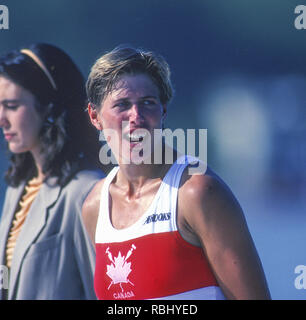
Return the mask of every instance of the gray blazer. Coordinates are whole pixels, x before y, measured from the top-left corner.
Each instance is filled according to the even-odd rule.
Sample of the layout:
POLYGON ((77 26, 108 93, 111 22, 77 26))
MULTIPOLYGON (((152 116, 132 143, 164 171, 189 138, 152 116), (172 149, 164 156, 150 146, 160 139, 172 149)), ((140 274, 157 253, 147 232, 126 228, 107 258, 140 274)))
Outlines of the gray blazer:
MULTIPOLYGON (((37 299, 41 300, 48 299, 96 299, 93 286, 93 277, 95 261, 94 247, 89 239, 82 223, 81 210, 83 202, 89 192, 97 181, 103 177, 102 172, 86 170, 79 172, 63 189, 57 185, 53 187, 44 182, 31 207, 17 240, 12 262, 9 281, 8 299, 37 299)), ((0 265, 5 265, 5 251, 7 238, 18 202, 24 189, 24 183, 16 188, 8 187, 5 198, 0 224, 0 265)), ((0 299, 3 299, 6 291, 3 284, 0 293, 0 299)))

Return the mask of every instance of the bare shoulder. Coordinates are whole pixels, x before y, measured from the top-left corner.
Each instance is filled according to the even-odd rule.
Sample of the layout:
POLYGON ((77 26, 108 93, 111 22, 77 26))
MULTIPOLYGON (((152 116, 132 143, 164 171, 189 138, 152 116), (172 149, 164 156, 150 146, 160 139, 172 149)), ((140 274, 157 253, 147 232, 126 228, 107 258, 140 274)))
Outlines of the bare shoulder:
POLYGON ((227 298, 234 299, 266 299, 270 297, 261 262, 249 231, 244 214, 237 200, 227 185, 212 171, 208 170, 205 175, 197 175, 189 176, 184 173, 181 182, 178 200, 178 227, 181 234, 185 240, 191 243, 202 247, 213 270, 217 280, 223 292, 227 298))
POLYGON ((208 207, 218 203, 218 204, 223 203, 231 204, 237 206, 238 202, 230 189, 221 178, 217 175, 209 168, 205 174, 189 175, 187 170, 185 170, 181 180, 180 190, 180 194, 181 202, 184 203, 194 204, 195 206, 201 204, 201 207, 208 208, 208 207))
POLYGON ((101 192, 104 182, 105 179, 101 179, 101 180, 97 182, 86 198, 83 204, 82 211, 82 216, 85 227, 93 243, 95 242, 94 239, 97 221, 99 213, 100 202, 101 192))
POLYGON ((237 219, 243 221, 244 217, 241 207, 230 189, 221 178, 214 173, 210 168, 206 173, 201 175, 188 175, 188 170, 185 170, 181 180, 178 201, 178 226, 185 239, 190 242, 197 245, 204 245, 200 241, 212 236, 211 234, 216 224, 221 225, 226 225, 228 220, 237 219))
POLYGON ((195 197, 199 196, 212 194, 212 192, 216 192, 223 184, 218 176, 209 169, 207 171, 205 174, 196 174, 192 175, 188 174, 188 170, 186 169, 183 174, 181 181, 181 190, 182 190, 181 194, 187 197, 195 197))

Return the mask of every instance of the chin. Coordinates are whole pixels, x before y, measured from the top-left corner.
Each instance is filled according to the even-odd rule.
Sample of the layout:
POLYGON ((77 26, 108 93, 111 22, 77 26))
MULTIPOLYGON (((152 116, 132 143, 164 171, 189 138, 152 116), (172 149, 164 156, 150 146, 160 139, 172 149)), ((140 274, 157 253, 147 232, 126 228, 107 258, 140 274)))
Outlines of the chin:
POLYGON ((8 148, 11 153, 18 154, 25 153, 29 151, 28 149, 19 147, 18 146, 14 146, 8 145, 8 148))

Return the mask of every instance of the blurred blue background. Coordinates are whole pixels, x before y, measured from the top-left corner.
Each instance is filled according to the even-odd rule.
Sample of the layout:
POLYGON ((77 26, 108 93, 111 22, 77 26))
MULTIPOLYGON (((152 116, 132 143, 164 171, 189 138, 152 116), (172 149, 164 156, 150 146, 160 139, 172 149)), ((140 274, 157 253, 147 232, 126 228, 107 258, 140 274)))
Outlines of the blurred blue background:
MULTIPOLYGON (((287 0, 252 1, 238 0, 225 1, 215 0, 132 0, 74 1, 2 0, 0 4, 8 5, 10 17, 9 30, 0 30, 0 54, 33 42, 46 42, 56 44, 72 56, 87 78, 90 67, 101 54, 122 43, 126 43, 157 51, 165 57, 171 66, 176 93, 168 112, 167 126, 171 128, 208 128, 208 156, 209 164, 231 188, 243 207, 248 224, 263 265, 273 299, 306 299, 306 289, 295 289, 294 282, 297 276, 294 272, 296 265, 306 265, 306 47, 306 30, 297 30, 294 25, 296 15, 293 9, 303 1, 287 0)), ((0 173, 2 178, 7 164, 4 143, 0 147, 0 173)), ((0 207, 2 207, 5 190, 5 185, 1 177, 0 192, 0 207)))

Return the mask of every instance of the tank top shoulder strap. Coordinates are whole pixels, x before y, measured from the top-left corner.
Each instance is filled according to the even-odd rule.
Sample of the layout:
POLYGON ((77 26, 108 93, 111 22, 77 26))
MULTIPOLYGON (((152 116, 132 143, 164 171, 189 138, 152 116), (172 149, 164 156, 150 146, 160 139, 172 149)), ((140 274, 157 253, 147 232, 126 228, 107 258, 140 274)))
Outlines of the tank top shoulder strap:
POLYGON ((106 177, 102 188, 101 190, 100 203, 100 210, 101 212, 101 207, 106 204, 106 198, 108 201, 109 193, 109 187, 111 183, 116 175, 119 169, 119 166, 117 166, 113 168, 106 177))
POLYGON ((110 222, 108 214, 109 214, 109 187, 111 183, 116 175, 119 169, 119 166, 115 166, 109 173, 106 177, 103 186, 101 190, 100 201, 99 211, 96 229, 95 238, 95 242, 99 242, 99 237, 101 230, 104 230, 109 226, 110 222))
POLYGON ((182 175, 186 167, 190 164, 199 161, 198 159, 190 156, 186 155, 179 157, 176 161, 171 167, 165 176, 162 183, 163 185, 163 190, 160 203, 163 208, 160 210, 166 211, 171 213, 171 222, 173 230, 177 230, 177 210, 178 192, 182 175))

